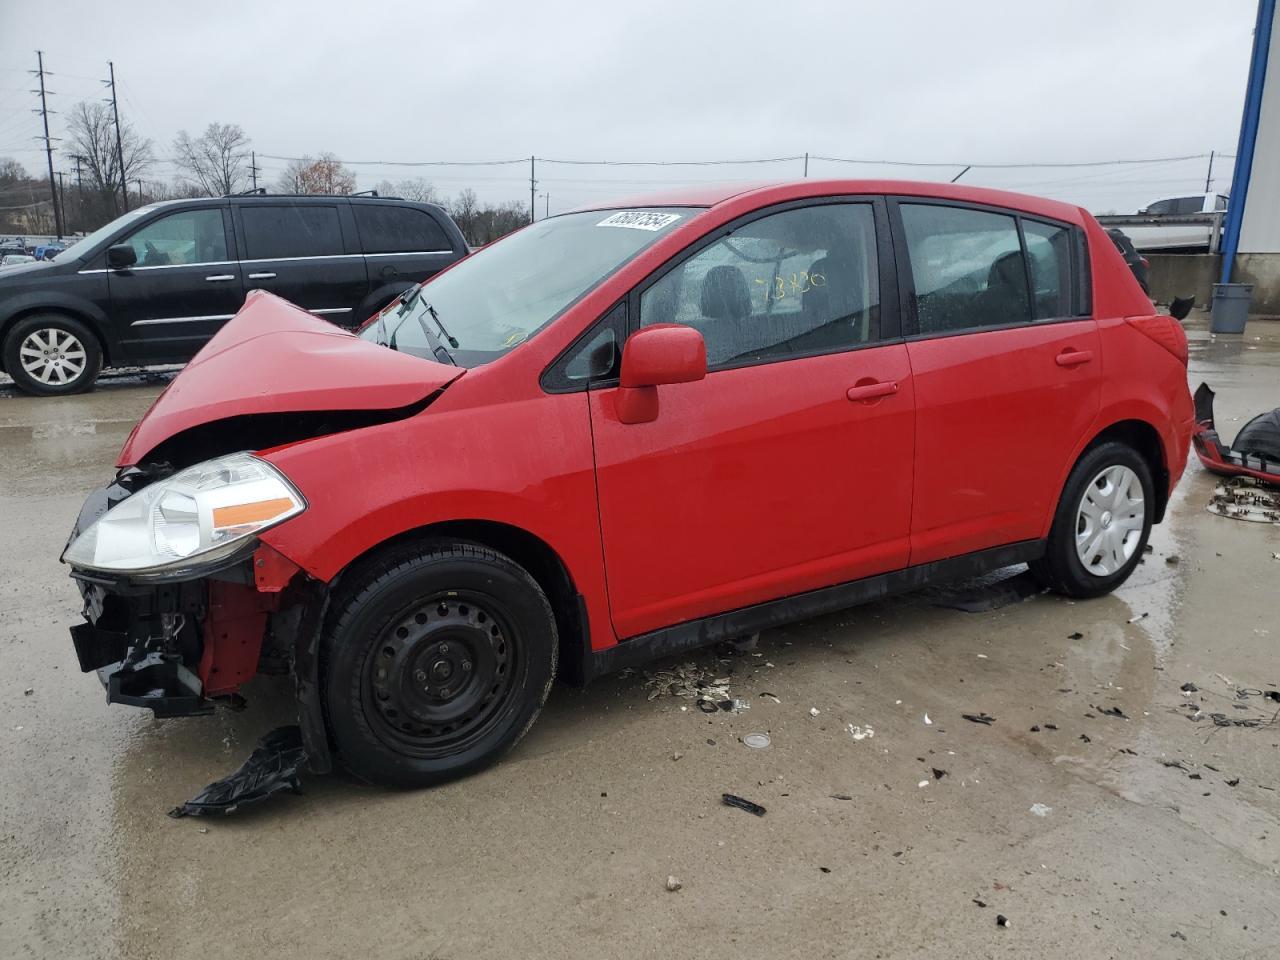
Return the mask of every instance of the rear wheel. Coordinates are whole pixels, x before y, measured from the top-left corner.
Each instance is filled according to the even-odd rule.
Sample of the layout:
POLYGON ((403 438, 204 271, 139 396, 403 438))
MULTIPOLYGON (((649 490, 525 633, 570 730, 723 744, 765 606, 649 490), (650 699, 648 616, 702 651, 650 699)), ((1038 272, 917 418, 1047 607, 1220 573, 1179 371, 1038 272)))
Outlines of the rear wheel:
POLYGON ((400 551, 351 572, 338 592, 326 628, 323 674, 327 717, 340 763, 360 778, 385 785, 420 786, 442 782, 481 769, 514 745, 530 727, 546 699, 556 670, 557 639, 554 618, 545 594, 528 573, 504 555, 478 545, 438 543, 400 551))
POLYGON ((21 390, 38 395, 53 395, 83 392, 93 385, 101 368, 102 360, 101 348, 94 334, 80 321, 61 314, 41 314, 24 318, 13 325, 5 339, 4 348, 4 368, 21 390))
POLYGON ((1107 594, 1124 582, 1141 560, 1154 517, 1154 486, 1149 465, 1132 447, 1115 441, 1102 443, 1085 453, 1070 474, 1056 512, 1043 558, 1029 564, 1033 575, 1045 586, 1069 597, 1086 598, 1107 594))

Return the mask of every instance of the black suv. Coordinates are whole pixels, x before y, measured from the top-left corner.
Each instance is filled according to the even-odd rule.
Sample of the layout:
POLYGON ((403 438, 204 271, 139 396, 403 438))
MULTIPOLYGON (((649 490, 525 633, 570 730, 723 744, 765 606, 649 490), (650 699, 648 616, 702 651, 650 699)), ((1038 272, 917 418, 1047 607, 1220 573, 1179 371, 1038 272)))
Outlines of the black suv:
POLYGON ((249 289, 266 289, 342 326, 355 327, 406 289, 465 256, 468 248, 459 229, 440 206, 388 198, 256 194, 158 203, 129 212, 69 247, 54 260, 9 268, 0 274, 0 367, 22 389, 35 394, 67 394, 89 389, 102 366, 131 366, 186 362, 241 306, 249 289))

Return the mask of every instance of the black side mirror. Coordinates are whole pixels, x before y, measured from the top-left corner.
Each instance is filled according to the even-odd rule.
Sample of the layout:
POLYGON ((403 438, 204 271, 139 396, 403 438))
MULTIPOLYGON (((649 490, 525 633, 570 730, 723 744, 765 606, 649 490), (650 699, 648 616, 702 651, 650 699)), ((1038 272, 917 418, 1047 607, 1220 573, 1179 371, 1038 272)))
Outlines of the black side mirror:
POLYGON ((107 263, 109 268, 116 269, 126 269, 136 264, 137 258, 136 250, 129 244, 116 244, 107 249, 107 263))

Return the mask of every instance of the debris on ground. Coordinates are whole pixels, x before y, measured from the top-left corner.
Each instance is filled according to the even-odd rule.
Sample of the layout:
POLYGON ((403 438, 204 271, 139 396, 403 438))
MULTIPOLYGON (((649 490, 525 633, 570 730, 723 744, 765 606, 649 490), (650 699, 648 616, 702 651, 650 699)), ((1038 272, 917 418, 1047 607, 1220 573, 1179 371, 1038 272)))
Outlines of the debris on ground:
POLYGON ((949 770, 933 767, 931 771, 935 780, 940 780, 944 777, 949 775, 949 770))
POLYGON ((932 602, 934 606, 974 613, 989 612, 1030 598, 1043 592, 1043 588, 1027 570, 1018 574, 998 581, 952 587, 938 588, 932 602))
POLYGON ((1189 682, 1184 684, 1179 688, 1183 693, 1190 694, 1199 692, 1199 688, 1193 683, 1189 682))
POLYGON ((1097 709, 1102 714, 1122 719, 1129 719, 1125 713, 1118 707, 1103 708, 1094 704, 1094 709, 1097 709))
POLYGON ((1041 729, 1039 725, 1034 725, 1029 728, 1030 732, 1036 733, 1040 732, 1041 729))
POLYGON ((1029 812, 1034 815, 1040 817, 1046 817, 1052 813, 1053 808, 1042 803, 1036 802, 1029 808, 1029 812))
POLYGON ((870 725, 863 727, 851 723, 847 725, 847 730, 855 741, 860 741, 874 737, 874 730, 870 725))
POLYGON ((1169 565, 1177 565, 1180 561, 1180 556, 1176 554, 1172 554, 1167 556, 1165 562, 1169 565))
POLYGON ((1092 742, 1091 738, 1086 734, 1079 735, 1079 739, 1083 742, 1087 744, 1092 742))
POLYGON ((671 756, 671 761, 679 761, 683 757, 683 753, 679 751, 675 751, 671 756))
POLYGON ((987 903, 982 900, 977 898, 973 898, 972 902, 981 908, 987 908, 987 903))
POLYGON ((924 788, 928 786, 930 781, 926 779, 918 782, 917 786, 920 788, 924 788))
POLYGON ((986 725, 990 725, 997 719, 984 712, 976 714, 962 714, 962 718, 972 722, 986 725))
POLYGON ((1068 635, 1068 639, 1073 640, 1078 640, 1083 639, 1084 634, 1078 631, 1072 633, 1068 635))
POLYGON ((24 696, 31 696, 34 692, 34 688, 25 688, 23 692, 24 696))
POLYGON ((669 875, 666 881, 666 889, 670 892, 677 892, 683 887, 682 882, 673 875, 669 875))
POLYGON ((1280 522, 1280 491, 1269 490, 1251 477, 1236 477, 1224 481, 1216 487, 1207 507, 1208 511, 1220 516, 1253 522, 1273 523, 1280 522))
POLYGON ((771 741, 768 735, 763 733, 753 733, 743 736, 742 741, 746 746, 757 749, 762 749, 770 746, 771 741))
POLYGON ((1169 935, 1173 938, 1179 939, 1185 942, 1187 941, 1187 937, 1180 931, 1175 931, 1169 935))
POLYGON ((758 804, 744 798, 725 792, 722 796, 722 804, 746 811, 760 817, 764 816, 766 812, 766 808, 758 804))
POLYGON ((169 812, 170 817, 227 815, 282 792, 302 793, 298 772, 306 758, 300 728, 296 725, 278 727, 264 735, 245 763, 234 773, 210 784, 194 797, 169 812))
POLYGON ((832 799, 843 801, 852 801, 853 799, 852 795, 842 794, 834 794, 829 796, 832 799))
POLYGON ((923 719, 924 725, 932 725, 933 723, 926 711, 923 719))
POLYGON ((996 918, 996 924, 1000 927, 1010 927, 1010 922, 1006 916, 1002 914, 998 914, 996 918))
POLYGON ((1128 619, 1127 623, 1132 624, 1138 622, 1148 617, 1150 613, 1144 612, 1133 617, 1128 619))
POLYGON ((750 707, 749 701, 733 697, 729 689, 730 678, 726 677, 716 677, 693 662, 689 662, 647 674, 644 682, 650 689, 647 699, 651 701, 666 696, 692 699, 701 712, 711 714, 721 711, 737 713, 750 707))
POLYGON ((816 717, 820 714, 820 710, 815 707, 811 707, 808 714, 812 717, 816 717))

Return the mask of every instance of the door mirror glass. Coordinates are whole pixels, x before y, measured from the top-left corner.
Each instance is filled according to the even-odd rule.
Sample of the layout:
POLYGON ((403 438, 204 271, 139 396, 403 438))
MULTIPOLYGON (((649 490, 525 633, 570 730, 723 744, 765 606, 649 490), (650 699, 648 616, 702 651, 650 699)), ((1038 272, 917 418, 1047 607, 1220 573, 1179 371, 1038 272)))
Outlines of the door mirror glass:
POLYGON ((133 246, 127 243, 110 246, 107 251, 107 262, 109 267, 113 269, 125 269, 137 263, 137 255, 133 246))
POLYGON ((627 340, 623 353, 620 380, 622 387, 647 387, 696 381, 705 378, 707 365, 705 343, 701 334, 691 327, 673 324, 658 324, 639 330, 627 340))

